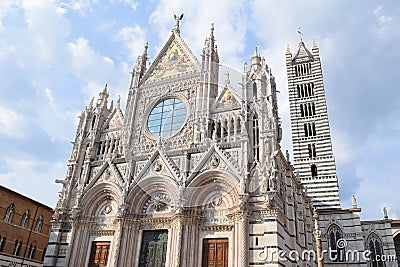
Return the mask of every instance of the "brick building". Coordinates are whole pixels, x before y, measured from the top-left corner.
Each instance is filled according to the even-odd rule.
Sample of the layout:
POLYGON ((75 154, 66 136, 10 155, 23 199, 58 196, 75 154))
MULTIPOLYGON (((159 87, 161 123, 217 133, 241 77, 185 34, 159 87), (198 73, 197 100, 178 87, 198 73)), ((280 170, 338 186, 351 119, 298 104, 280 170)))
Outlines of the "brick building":
POLYGON ((43 260, 49 237, 49 228, 51 217, 53 213, 53 209, 36 201, 4 187, 0 185, 0 266, 42 266, 43 260))

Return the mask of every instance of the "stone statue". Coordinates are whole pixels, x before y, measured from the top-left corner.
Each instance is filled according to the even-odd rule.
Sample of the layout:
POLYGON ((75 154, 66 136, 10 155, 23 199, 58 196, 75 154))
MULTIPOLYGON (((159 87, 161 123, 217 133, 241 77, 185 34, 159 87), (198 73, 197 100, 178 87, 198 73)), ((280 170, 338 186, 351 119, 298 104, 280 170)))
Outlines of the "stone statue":
POLYGON ((357 208, 357 202, 355 197, 353 194, 352 198, 352 202, 353 208, 357 208))
POLYGON ((264 206, 268 209, 272 208, 271 207, 271 199, 269 195, 270 194, 265 194, 264 199, 264 206))
POLYGON ((246 190, 246 186, 245 185, 246 183, 244 178, 243 177, 240 181, 240 184, 241 194, 245 194, 246 190))
POLYGON ((269 188, 272 190, 276 190, 276 173, 274 172, 273 171, 269 179, 269 188))
POLYGON ((386 208, 387 207, 383 207, 384 219, 388 219, 388 212, 386 208))
POLYGON ((177 16, 175 13, 174 15, 175 23, 175 29, 179 31, 179 25, 181 19, 182 21, 183 15, 182 13, 180 16, 177 16))

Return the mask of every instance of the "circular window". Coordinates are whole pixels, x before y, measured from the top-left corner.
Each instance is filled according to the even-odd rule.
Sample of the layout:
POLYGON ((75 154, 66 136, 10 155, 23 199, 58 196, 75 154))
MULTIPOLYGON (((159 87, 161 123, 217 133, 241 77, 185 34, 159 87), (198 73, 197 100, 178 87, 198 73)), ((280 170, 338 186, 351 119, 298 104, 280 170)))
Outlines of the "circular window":
POLYGON ((168 137, 177 133, 185 123, 187 112, 185 104, 180 100, 176 98, 169 98, 157 104, 153 109, 150 114, 148 118, 148 128, 151 134, 155 136, 164 137, 168 137))

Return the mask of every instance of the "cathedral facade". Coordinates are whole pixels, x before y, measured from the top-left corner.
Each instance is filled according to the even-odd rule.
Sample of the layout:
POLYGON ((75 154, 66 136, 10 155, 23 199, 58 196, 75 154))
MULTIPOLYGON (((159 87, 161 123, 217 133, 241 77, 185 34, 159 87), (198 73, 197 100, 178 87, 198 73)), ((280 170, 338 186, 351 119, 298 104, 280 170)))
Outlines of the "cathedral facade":
MULTIPOLYGON (((329 265, 346 266, 341 258, 349 247, 364 250, 369 239, 385 253, 396 253, 389 220, 361 223, 357 205, 347 211, 340 208, 336 174, 328 173, 335 167, 331 147, 327 147, 323 159, 318 159, 321 141, 304 139, 306 145, 294 146, 294 166, 290 163, 289 156, 281 151, 282 130, 278 114, 277 95, 275 80, 264 58, 255 49, 249 64, 245 63, 240 87, 231 84, 228 71, 225 78, 221 73, 213 26, 204 44, 201 59, 197 59, 180 35, 179 22, 182 17, 176 17, 176 23, 169 38, 151 65, 148 65, 147 43, 133 70, 125 110, 121 109, 120 100, 108 102, 109 94, 107 85, 100 93, 82 112, 64 180, 58 180, 62 187, 54 214, 44 266, 133 266, 137 267, 174 266, 178 267, 209 266, 235 267, 250 266, 317 266, 329 265), (329 179, 315 187, 316 178, 310 165, 322 170, 325 163, 329 179), (314 144, 315 157, 308 161, 302 159, 299 153, 308 148, 308 144, 314 144), (340 260, 324 260, 323 249, 333 249, 340 260), (350 239, 345 249, 337 249, 338 241, 350 239)), ((286 55, 288 70, 295 75, 299 65, 310 66, 306 83, 315 82, 313 90, 321 96, 322 72, 315 75, 315 68, 320 66, 317 46, 312 53, 301 47, 294 58, 288 50, 286 55), (304 50, 310 58, 303 60, 304 50)), ((290 76, 289 84, 292 120, 297 114, 292 99, 305 78, 290 76)), ((311 103, 309 112, 326 112, 325 98, 319 102, 312 98, 298 101, 305 105, 311 103)), ((371 263, 364 260, 350 266, 366 266, 371 263)), ((311 125, 307 133, 320 130, 311 125)), ((322 115, 327 124, 327 114, 322 115)))

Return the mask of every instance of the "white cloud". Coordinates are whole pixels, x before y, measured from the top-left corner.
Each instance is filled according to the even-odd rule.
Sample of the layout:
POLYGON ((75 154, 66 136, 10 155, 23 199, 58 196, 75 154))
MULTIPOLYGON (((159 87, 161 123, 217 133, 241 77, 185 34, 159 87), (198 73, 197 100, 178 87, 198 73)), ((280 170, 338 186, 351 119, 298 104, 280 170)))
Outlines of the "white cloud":
POLYGON ((382 14, 382 5, 379 5, 373 12, 373 13, 376 17, 381 25, 385 24, 393 20, 392 19, 390 16, 385 16, 387 15, 382 14))
POLYGON ((0 134, 5 135, 12 137, 21 137, 23 136, 23 132, 21 132, 21 128, 23 125, 23 117, 12 110, 9 109, 4 107, 0 106, 0 134))
POLYGON ((131 62, 134 62, 138 55, 142 54, 144 49, 145 39, 145 31, 137 24, 135 24, 135 25, 127 27, 121 28, 118 32, 114 37, 114 39, 118 41, 122 41, 129 52, 128 54, 131 62))
POLYGON ((243 51, 245 47, 245 41, 246 27, 248 18, 246 13, 247 6, 245 1, 230 1, 226 0, 220 1, 173 1, 162 0, 158 4, 155 10, 150 17, 150 22, 158 33, 163 43, 167 39, 174 24, 174 19, 173 14, 179 15, 183 13, 184 17, 181 23, 181 33, 183 37, 188 43, 198 59, 204 44, 205 38, 210 35, 210 27, 211 23, 215 23, 215 34, 221 63, 230 65, 235 68, 242 69, 242 58, 239 56, 243 51))
POLYGON ((57 178, 61 178, 60 174, 64 174, 66 169, 65 162, 55 162, 50 164, 39 160, 20 160, 10 159, 6 161, 7 163, 7 172, 5 173, 0 172, 0 184, 25 195, 49 206, 53 208, 56 202, 57 192, 61 189, 53 181, 57 178))
POLYGON ((64 2, 63 1, 62 5, 75 11, 77 11, 83 16, 84 16, 88 13, 92 13, 94 10, 94 9, 93 5, 99 2, 96 0, 70 0, 72 1, 64 2))
POLYGON ((133 0, 121 0, 119 1, 129 6, 132 10, 136 10, 138 6, 138 2, 133 0))

